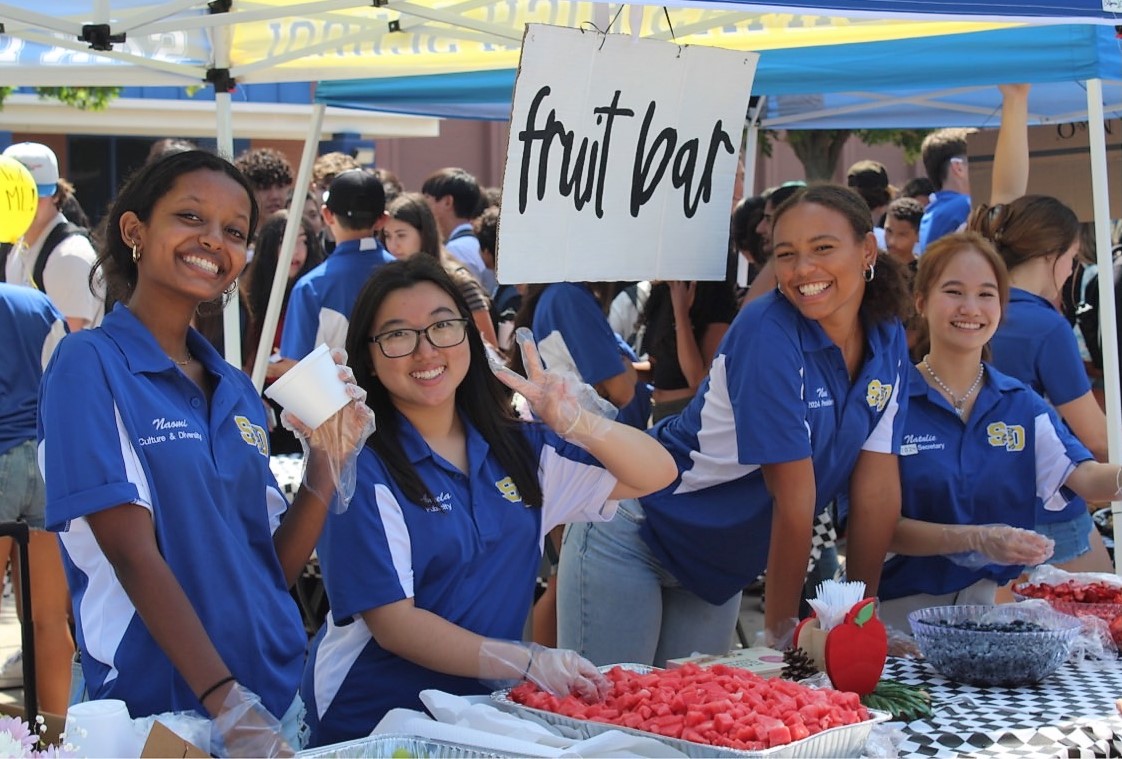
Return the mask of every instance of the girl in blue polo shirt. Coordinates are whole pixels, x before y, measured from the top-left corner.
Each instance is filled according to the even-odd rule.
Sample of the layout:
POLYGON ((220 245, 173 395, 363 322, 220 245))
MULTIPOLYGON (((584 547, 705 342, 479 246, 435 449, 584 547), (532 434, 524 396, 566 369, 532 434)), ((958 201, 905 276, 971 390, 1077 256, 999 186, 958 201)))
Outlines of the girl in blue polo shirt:
POLYGON ((676 457, 679 477, 667 488, 641 499, 641 506, 604 525, 573 526, 566 537, 560 576, 560 644, 576 648, 597 663, 634 662, 659 664, 694 652, 723 653, 729 648, 743 588, 767 568, 766 628, 774 641, 794 623, 806 575, 814 516, 848 486, 850 495, 848 567, 850 578, 865 580, 872 595, 899 507, 896 463, 908 357, 900 316, 906 291, 898 265, 878 258, 869 206, 850 188, 822 185, 802 189, 776 209, 773 232, 778 291, 751 302, 734 319, 694 400, 677 416, 663 421, 650 431, 676 457))
MULTIPOLYGON (((1072 328, 1054 304, 1060 301, 1060 288, 1070 275, 1080 240, 1080 225, 1074 212, 1056 198, 1029 194, 1005 204, 979 207, 972 215, 968 227, 991 241, 1009 270, 1012 285, 1009 306, 991 344, 993 367, 1026 384, 1049 401, 1069 429, 1099 461, 1108 461, 1106 417, 1094 396, 1072 328)), ((1085 500, 1069 492, 1067 508, 1058 511, 1039 509, 1035 529, 1056 541, 1055 552, 1050 562, 1070 571, 1114 571, 1101 537, 1092 523, 1085 500)))
POLYGON ((1066 501, 1060 486, 1066 486, 1085 497, 1109 501, 1118 495, 1122 471, 1118 466, 1097 463, 1037 392, 983 362, 983 350, 998 329, 1009 294, 1009 277, 999 256, 985 239, 974 233, 959 233, 940 238, 922 256, 915 281, 916 309, 931 345, 912 370, 900 463, 902 517, 897 525, 880 584, 881 617, 905 630, 907 613, 917 608, 958 603, 994 603, 996 587, 1016 578, 1023 566, 1041 563, 1051 557, 1054 541, 1033 531, 1038 509, 1063 511, 1066 501))
POLYGON ((663 486, 674 477, 674 464, 665 449, 643 432, 582 410, 573 403, 574 390, 594 395, 592 388, 542 369, 532 344, 522 347, 530 381, 500 374, 527 399, 541 423, 520 422, 513 414, 508 394, 489 369, 484 345, 463 295, 437 262, 421 255, 383 267, 366 284, 352 315, 347 341, 353 370, 380 422, 359 458, 358 490, 346 513, 330 516, 317 550, 332 613, 312 644, 302 688, 314 745, 364 736, 393 707, 420 708, 419 691, 432 688, 459 694, 485 693, 494 686, 483 681, 528 678, 551 691, 595 696, 602 684, 595 667, 572 652, 518 643, 530 608, 544 537, 552 527, 569 521, 611 519, 618 499, 636 497, 663 486))
POLYGON ((240 172, 221 157, 192 150, 145 165, 121 190, 109 215, 99 265, 119 303, 98 328, 70 335, 61 342, 42 380, 38 435, 47 490, 47 527, 60 532, 86 683, 91 699, 124 699, 133 717, 187 710, 214 717, 213 750, 240 756, 274 756, 296 748, 302 706, 297 692, 306 641, 300 614, 288 591, 313 549, 334 491, 332 472, 343 464, 332 451, 353 451, 370 413, 364 403, 347 406, 341 441, 311 434, 306 481, 289 509, 271 471, 263 403, 244 373, 228 364, 190 324, 200 304, 232 294, 259 216, 250 185, 240 172))

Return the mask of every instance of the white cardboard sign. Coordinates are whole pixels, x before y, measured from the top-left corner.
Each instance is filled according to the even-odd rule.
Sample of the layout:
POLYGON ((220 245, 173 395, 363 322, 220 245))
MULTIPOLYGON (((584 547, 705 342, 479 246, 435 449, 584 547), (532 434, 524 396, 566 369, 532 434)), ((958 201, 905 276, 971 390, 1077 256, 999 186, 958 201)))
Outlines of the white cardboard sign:
POLYGON ((674 43, 543 25, 527 25, 515 87, 498 234, 498 278, 505 283, 658 279, 717 280, 725 277, 730 210, 740 142, 758 54, 674 43))

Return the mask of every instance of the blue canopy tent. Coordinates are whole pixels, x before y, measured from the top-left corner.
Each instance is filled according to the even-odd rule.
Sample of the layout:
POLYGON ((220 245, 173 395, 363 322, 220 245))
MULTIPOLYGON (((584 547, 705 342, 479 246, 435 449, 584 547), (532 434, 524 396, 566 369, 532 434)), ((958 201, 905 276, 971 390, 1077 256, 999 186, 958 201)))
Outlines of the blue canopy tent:
MULTIPOLYGON (((958 126, 991 126, 1001 103, 994 83, 1024 81, 1034 82, 1032 123, 1085 120, 1088 99, 1082 81, 1103 79, 1108 112, 1122 113, 1122 55, 1112 29, 1091 25, 1063 25, 1050 27, 1026 27, 885 41, 762 50, 752 93, 769 99, 759 122, 764 128, 892 128, 958 126)), ((452 72, 428 75, 328 81, 317 85, 316 100, 335 106, 451 118, 507 120, 517 69, 506 68, 497 70, 452 72)))
POLYGON ((1122 23, 1122 3, 1117 0, 1021 0, 1015 3, 986 0, 770 0, 761 3, 750 0, 670 0, 650 4, 730 9, 737 8, 750 8, 754 11, 764 10, 789 12, 798 11, 857 17, 974 20, 1008 20, 1012 18, 1022 21, 1051 24, 1075 21, 1111 25, 1122 23))
MULTIPOLYGON (((657 5, 758 13, 762 11, 853 16, 859 18, 904 18, 1018 21, 1021 26, 855 42, 826 40, 796 47, 754 48, 761 54, 752 93, 761 96, 762 107, 750 114, 750 143, 757 128, 887 128, 996 125, 1001 101, 995 83, 1031 82, 1030 123, 1088 121, 1091 150, 1091 169, 1100 271, 1112 271, 1104 119, 1122 114, 1122 53, 1113 26, 1122 22, 1122 0, 1023 0, 1016 4, 938 0, 799 0, 759 3, 748 0, 671 0, 657 5)), ((332 105, 451 117, 508 119, 516 69, 509 66, 484 70, 455 70, 423 75, 321 83, 316 99, 332 105)), ((1107 419, 1111 459, 1119 462, 1122 449, 1122 398, 1117 371, 1107 370, 1107 419)), ((1105 364, 1118 367, 1115 319, 1107 318, 1101 325, 1105 364)), ((1114 293, 1110 276, 1099 278, 1102 313, 1114 313, 1114 293)), ((1122 509, 1115 505, 1116 544, 1122 544, 1122 509)), ((813 16, 799 25, 814 25, 813 16)))

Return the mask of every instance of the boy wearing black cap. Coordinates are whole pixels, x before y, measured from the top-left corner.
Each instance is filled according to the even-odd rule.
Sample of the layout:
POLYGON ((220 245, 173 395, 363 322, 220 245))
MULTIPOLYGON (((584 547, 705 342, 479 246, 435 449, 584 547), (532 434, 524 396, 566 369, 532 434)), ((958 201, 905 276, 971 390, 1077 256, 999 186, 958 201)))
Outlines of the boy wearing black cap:
POLYGON ((376 236, 385 221, 385 194, 380 180, 360 168, 338 173, 325 194, 322 215, 336 242, 333 254, 298 280, 292 290, 284 318, 280 352, 285 359, 300 360, 322 342, 333 348, 344 348, 351 310, 361 288, 376 269, 394 259, 376 236))

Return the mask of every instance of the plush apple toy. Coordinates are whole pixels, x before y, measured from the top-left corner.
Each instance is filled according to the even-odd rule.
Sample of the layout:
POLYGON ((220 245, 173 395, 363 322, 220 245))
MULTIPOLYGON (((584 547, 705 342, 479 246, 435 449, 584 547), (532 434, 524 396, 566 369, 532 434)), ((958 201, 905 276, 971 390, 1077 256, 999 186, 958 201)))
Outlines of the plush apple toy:
POLYGON ((827 633, 824 652, 825 670, 836 689, 865 695, 874 691, 883 671, 888 649, 886 628, 876 615, 875 598, 868 598, 857 603, 848 611, 842 623, 837 625, 827 633))

